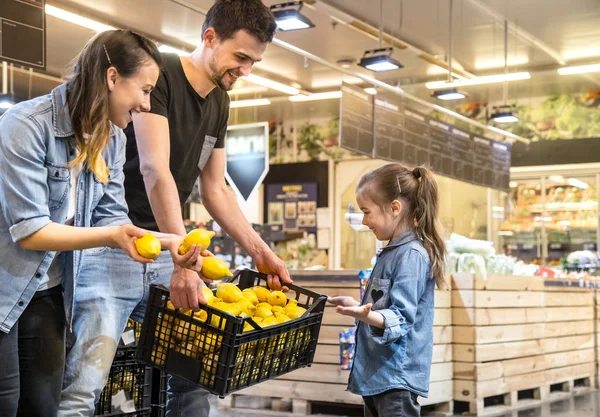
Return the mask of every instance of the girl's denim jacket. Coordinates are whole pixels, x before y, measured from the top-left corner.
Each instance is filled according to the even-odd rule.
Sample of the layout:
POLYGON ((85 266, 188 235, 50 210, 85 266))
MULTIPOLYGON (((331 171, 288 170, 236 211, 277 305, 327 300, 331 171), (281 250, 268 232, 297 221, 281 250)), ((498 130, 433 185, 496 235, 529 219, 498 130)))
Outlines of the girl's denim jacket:
MULTIPOLYGON (((47 95, 15 105, 0 118, 0 236, 0 331, 8 333, 25 309, 37 290, 41 279, 46 273, 56 253, 22 249, 17 242, 36 232, 51 222, 64 223, 67 217, 70 197, 70 173, 69 162, 75 157, 76 149, 66 98, 66 85, 62 84, 47 95)), ((109 182, 104 184, 85 168, 79 177, 77 184, 74 226, 83 227, 129 224, 123 186, 126 138, 122 130, 112 125, 110 142, 102 153, 110 173, 109 182)), ((65 272, 62 282, 64 291, 66 319, 71 322, 74 290, 82 251, 61 252, 65 272)))
POLYGON ((435 283, 431 276, 430 258, 422 243, 412 229, 402 233, 390 242, 381 252, 374 267, 364 295, 360 305, 372 303, 372 310, 382 314, 385 320, 385 329, 379 329, 359 321, 356 333, 356 348, 354 362, 349 379, 348 390, 358 395, 367 396, 376 395, 395 388, 405 389, 423 397, 428 396, 433 344, 434 293, 435 283))

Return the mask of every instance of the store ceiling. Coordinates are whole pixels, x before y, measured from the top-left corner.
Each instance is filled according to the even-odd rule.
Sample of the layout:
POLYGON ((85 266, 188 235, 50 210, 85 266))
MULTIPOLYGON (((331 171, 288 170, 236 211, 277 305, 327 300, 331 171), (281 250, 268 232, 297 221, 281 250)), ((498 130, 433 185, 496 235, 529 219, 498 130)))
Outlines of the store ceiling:
MULTIPOLYGON (((511 72, 530 71, 532 79, 509 83, 509 101, 526 102, 534 97, 558 93, 582 93, 600 89, 600 73, 585 75, 559 76, 555 70, 564 65, 600 63, 600 6, 597 0, 530 0, 526 2, 511 0, 453 0, 453 66, 476 76, 503 73, 504 44, 503 19, 508 10, 511 31, 508 40, 508 58, 511 72)), ((349 69, 404 88, 411 93, 430 100, 431 91, 425 88, 425 81, 445 80, 444 69, 428 62, 436 59, 444 63, 448 46, 448 17, 450 0, 383 0, 384 32, 410 47, 403 49, 396 48, 393 56, 404 65, 403 69, 376 75, 355 65, 349 69)), ((211 7, 212 0, 51 0, 47 3, 110 25, 134 29, 173 46, 190 50, 199 42, 204 15, 200 12, 211 7)), ((313 54, 333 64, 344 58, 360 59, 364 50, 378 48, 378 39, 339 21, 345 19, 377 28, 379 24, 380 0, 308 0, 302 11, 317 27, 307 30, 277 34, 277 38, 313 54)), ((287 84, 297 83, 302 89, 312 92, 337 90, 342 79, 352 82, 361 81, 318 63, 309 61, 277 45, 271 45, 267 51, 262 62, 256 66, 255 73, 287 84)), ((94 33, 90 30, 47 15, 47 73, 62 78, 70 61, 94 33)), ((25 98, 46 92, 57 82, 34 76, 30 84, 27 72, 16 72, 15 89, 18 96, 25 98)), ((470 94, 469 100, 482 103, 502 101, 502 84, 462 88, 470 94)), ((235 99, 282 96, 278 91, 254 91, 237 95, 235 99)), ((290 103, 277 114, 302 114, 290 103)), ((239 87, 255 87, 250 83, 240 83, 239 87)), ((276 0, 264 0, 267 5, 277 4, 276 0)))

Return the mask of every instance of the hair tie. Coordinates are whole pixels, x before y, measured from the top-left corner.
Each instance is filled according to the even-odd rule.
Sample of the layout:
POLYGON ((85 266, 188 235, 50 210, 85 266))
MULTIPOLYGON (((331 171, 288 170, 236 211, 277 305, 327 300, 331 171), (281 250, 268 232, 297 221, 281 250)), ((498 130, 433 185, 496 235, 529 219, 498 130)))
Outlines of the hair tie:
POLYGON ((413 172, 412 172, 416 179, 420 179, 421 177, 421 171, 419 167, 415 167, 417 168, 414 168, 413 172))

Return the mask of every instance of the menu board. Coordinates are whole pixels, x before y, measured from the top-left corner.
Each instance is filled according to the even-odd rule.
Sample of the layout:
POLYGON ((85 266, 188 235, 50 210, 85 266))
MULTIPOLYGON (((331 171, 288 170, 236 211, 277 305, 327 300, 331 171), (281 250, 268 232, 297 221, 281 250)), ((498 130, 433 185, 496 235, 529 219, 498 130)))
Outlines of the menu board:
POLYGON ((340 140, 341 146, 350 149, 354 152, 370 156, 373 156, 373 100, 371 95, 367 93, 362 89, 347 84, 343 84, 342 88, 340 124, 340 140))
POLYGON ((41 69, 46 69, 46 51, 45 4, 45 0, 0 0, 0 60, 6 60, 20 65, 24 65, 41 69))
POLYGON ((436 173, 473 184, 503 190, 509 189, 511 145, 469 133, 456 127, 428 116, 403 103, 403 96, 381 95, 371 96, 373 112, 372 149, 370 153, 366 147, 366 132, 360 131, 365 137, 362 141, 363 147, 359 150, 355 149, 358 143, 353 135, 352 140, 343 138, 344 132, 353 132, 357 128, 344 126, 344 114, 349 113, 344 107, 349 101, 355 109, 356 95, 352 94, 352 99, 343 100, 351 93, 344 93, 344 89, 354 92, 355 88, 344 84, 342 88, 341 119, 341 134, 340 145, 345 148, 362 154, 371 155, 375 158, 404 163, 410 166, 424 165, 432 168, 436 173))

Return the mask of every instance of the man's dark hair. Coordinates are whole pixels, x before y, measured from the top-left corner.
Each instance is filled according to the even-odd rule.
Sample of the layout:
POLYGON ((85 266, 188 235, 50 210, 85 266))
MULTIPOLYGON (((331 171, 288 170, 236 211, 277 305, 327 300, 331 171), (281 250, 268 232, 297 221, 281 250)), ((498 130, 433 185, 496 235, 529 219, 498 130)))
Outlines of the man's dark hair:
POLYGON ((203 34, 208 27, 213 27, 218 36, 222 40, 232 39, 239 30, 244 30, 257 38, 262 42, 272 42, 275 32, 277 26, 273 15, 267 6, 264 5, 261 0, 217 0, 207 13, 202 29, 203 34))

